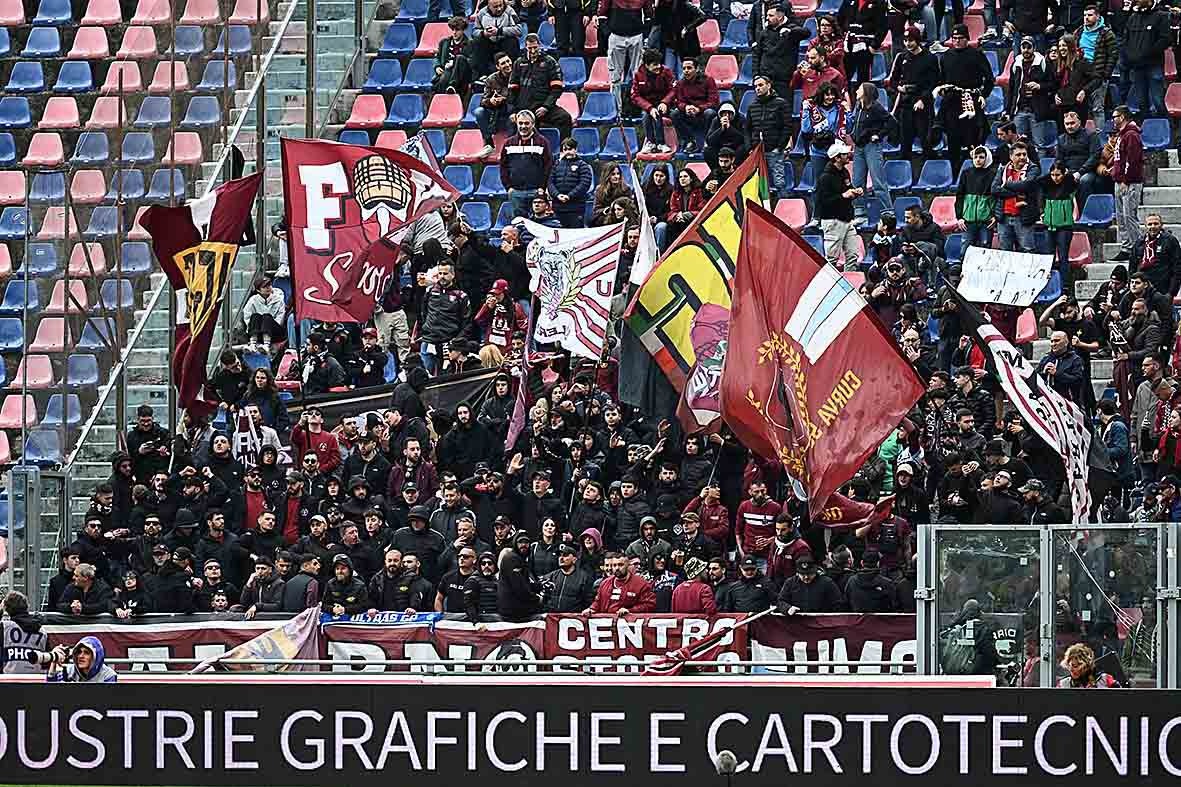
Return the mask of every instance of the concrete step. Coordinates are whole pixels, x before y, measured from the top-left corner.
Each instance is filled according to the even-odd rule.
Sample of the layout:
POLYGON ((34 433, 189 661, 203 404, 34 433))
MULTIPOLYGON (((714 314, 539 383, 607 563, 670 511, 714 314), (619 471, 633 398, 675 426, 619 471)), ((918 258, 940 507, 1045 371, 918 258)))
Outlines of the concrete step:
MULTIPOLYGON (((1181 198, 1174 198, 1174 202, 1167 204, 1141 205, 1138 211, 1138 218, 1142 223, 1149 214, 1159 214, 1166 225, 1174 225, 1181 224, 1181 198)), ((1146 190, 1145 195, 1149 193, 1146 190)))
POLYGON ((1158 185, 1144 188, 1142 203, 1143 205, 1162 206, 1172 206, 1181 205, 1181 186, 1173 186, 1158 185))
POLYGON ((1109 359, 1097 359, 1093 358, 1091 361, 1091 374, 1093 379, 1109 379, 1113 377, 1113 361, 1109 359))
MULTIPOLYGON (((1097 262, 1087 266, 1088 280, 1103 282, 1109 279, 1112 273, 1119 263, 1099 263, 1097 262)), ((1118 252, 1118 244, 1111 244, 1117 246, 1117 254, 1118 252)))
POLYGON ((1157 186, 1168 187, 1181 186, 1181 168, 1170 167, 1157 170, 1157 186))
POLYGON ((1096 294, 1104 279, 1089 279, 1080 281, 1075 284, 1075 296, 1080 301, 1088 301, 1096 294))

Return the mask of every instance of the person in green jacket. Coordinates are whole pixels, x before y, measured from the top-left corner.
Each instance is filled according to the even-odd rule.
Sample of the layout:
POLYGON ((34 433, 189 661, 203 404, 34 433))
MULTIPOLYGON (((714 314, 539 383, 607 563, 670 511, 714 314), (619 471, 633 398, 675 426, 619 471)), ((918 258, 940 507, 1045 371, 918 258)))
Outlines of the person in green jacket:
POLYGON ((1056 265, 1059 271, 1063 288, 1068 289, 1070 285, 1070 268, 1069 253, 1073 234, 1075 203, 1074 198, 1078 181, 1070 176, 1064 163, 1056 160, 1051 166, 1048 174, 1039 179, 1039 185, 1042 191, 1043 201, 1042 222, 1045 226, 1050 247, 1045 252, 1054 254, 1056 265))
POLYGON ((997 223, 995 216, 995 198, 992 193, 992 185, 996 172, 991 151, 985 145, 979 145, 971 151, 972 166, 966 168, 961 171, 957 187, 956 204, 956 214, 959 221, 959 230, 966 233, 965 244, 987 248, 991 247, 993 232, 997 223))

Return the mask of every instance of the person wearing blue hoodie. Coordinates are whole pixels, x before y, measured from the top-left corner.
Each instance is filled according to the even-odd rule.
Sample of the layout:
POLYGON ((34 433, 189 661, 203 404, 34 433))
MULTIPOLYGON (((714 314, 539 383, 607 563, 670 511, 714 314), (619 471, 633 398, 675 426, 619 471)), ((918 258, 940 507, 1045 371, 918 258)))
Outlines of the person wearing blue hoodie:
POLYGON ((548 191, 554 206, 554 213, 562 227, 571 228, 585 227, 586 202, 594 182, 591 167, 578 156, 577 143, 573 138, 567 138, 560 144, 560 156, 550 172, 548 191))
POLYGON ((105 650, 100 640, 92 635, 82 638, 71 650, 59 645, 53 649, 54 661, 47 671, 47 682, 115 683, 119 679, 116 671, 105 663, 105 650))

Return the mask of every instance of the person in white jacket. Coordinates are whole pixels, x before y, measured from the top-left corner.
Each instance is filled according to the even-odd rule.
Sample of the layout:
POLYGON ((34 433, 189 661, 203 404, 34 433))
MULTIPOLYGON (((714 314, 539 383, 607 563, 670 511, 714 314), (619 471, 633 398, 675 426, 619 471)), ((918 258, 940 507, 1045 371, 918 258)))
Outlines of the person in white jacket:
POLYGON ((249 351, 253 353, 259 352, 259 344, 262 343, 262 352, 270 356, 272 340, 281 339, 286 335, 284 320, 286 313, 285 297, 282 291, 274 287, 271 279, 267 277, 260 280, 244 305, 242 316, 249 338, 249 351))

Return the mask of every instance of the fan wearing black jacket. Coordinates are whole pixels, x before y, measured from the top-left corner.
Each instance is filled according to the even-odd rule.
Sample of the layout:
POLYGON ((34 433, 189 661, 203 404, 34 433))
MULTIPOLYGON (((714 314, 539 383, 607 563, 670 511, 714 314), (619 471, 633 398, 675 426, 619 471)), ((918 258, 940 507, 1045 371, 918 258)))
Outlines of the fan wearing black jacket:
POLYGON ((995 84, 995 78, 988 60, 980 49, 968 45, 969 33, 966 25, 958 24, 953 27, 950 41, 951 47, 943 53, 941 63, 943 77, 934 94, 943 96, 938 124, 947 135, 947 147, 954 173, 958 173, 972 148, 983 141, 986 126, 985 103, 995 84))
POLYGON ((844 0, 837 14, 838 22, 846 32, 845 73, 847 77, 850 99, 855 101, 857 90, 860 84, 871 80, 874 56, 881 48, 888 29, 886 0, 844 0))
POLYGON ((594 577, 578 566, 577 550, 568 544, 562 544, 558 549, 558 569, 545 575, 541 580, 543 610, 547 613, 577 613, 589 608, 595 597, 594 577))
POLYGON ((532 576, 525 561, 516 549, 502 553, 498 578, 497 595, 497 606, 500 616, 508 621, 517 622, 528 620, 541 611, 541 587, 536 578, 532 576))
POLYGON ((927 160, 935 158, 930 131, 934 110, 933 92, 940 82, 941 74, 939 59, 924 46, 922 31, 909 27, 903 37, 905 49, 895 58, 889 80, 897 92, 897 97, 894 112, 900 127, 901 154, 905 160, 913 157, 913 140, 917 136, 921 142, 923 159, 927 160))

